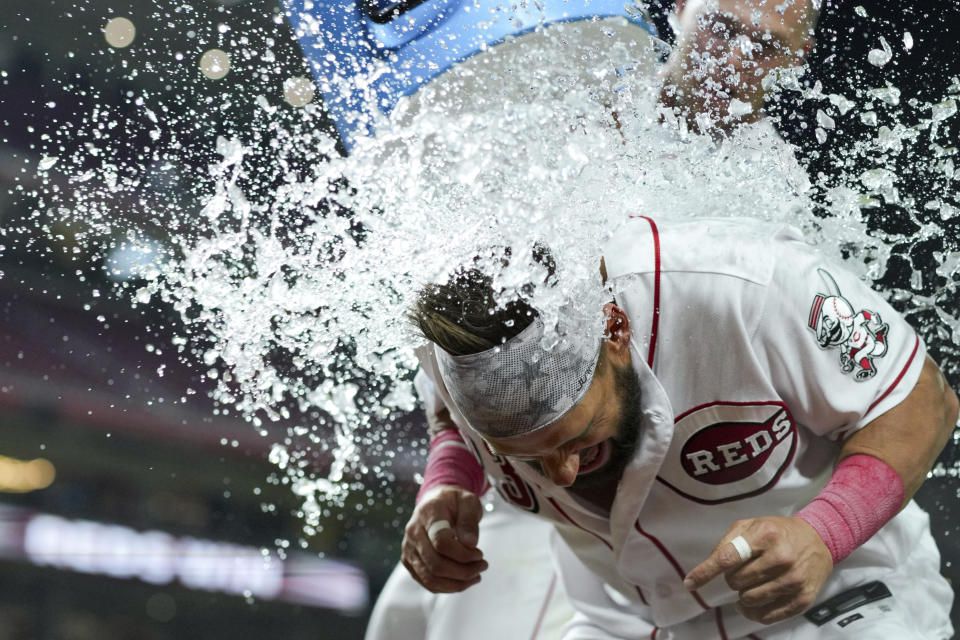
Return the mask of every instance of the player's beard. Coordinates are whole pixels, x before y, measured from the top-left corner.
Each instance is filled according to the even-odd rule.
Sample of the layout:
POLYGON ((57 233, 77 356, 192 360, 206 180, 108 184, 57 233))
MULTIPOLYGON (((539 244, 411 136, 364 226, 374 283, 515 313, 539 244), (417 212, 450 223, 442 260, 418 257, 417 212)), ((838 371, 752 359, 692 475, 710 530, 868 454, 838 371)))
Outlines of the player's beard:
POLYGON ((607 464, 593 472, 577 477, 574 483, 574 488, 588 488, 606 485, 615 478, 619 478, 633 457, 639 443, 641 432, 640 427, 642 416, 640 382, 639 376, 631 364, 619 368, 611 363, 613 368, 615 395, 620 406, 620 415, 615 436, 608 441, 611 451, 611 457, 607 464))

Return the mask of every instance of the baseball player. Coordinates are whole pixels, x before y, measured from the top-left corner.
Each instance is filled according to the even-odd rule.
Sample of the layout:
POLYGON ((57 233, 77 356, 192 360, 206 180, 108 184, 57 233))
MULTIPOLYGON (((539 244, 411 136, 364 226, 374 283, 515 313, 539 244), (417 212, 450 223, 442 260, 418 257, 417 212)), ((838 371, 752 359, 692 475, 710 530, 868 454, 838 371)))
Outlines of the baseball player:
MULTIPOLYGON (((492 570, 475 579, 468 590, 436 588, 432 593, 418 584, 404 565, 399 563, 379 594, 367 627, 365 640, 428 640, 510 638, 521 640, 551 640, 560 638, 563 627, 574 615, 552 560, 550 545, 553 528, 550 523, 514 506, 509 496, 516 497, 511 484, 499 483, 495 490, 483 477, 475 477, 477 484, 471 492, 463 494, 461 512, 470 511, 470 517, 460 519, 466 528, 459 533, 459 541, 469 541, 469 559, 483 563, 477 568, 492 570)), ((448 439, 456 428, 446 407, 439 402, 431 380, 421 370, 415 378, 415 386, 425 405, 425 413, 434 451, 444 449, 455 458, 464 455, 471 469, 476 467, 476 461, 464 443, 448 439)), ((417 496, 417 502, 430 504, 432 494, 442 491, 443 471, 435 469, 417 496)), ((435 522, 427 533, 435 543, 438 530, 435 522)))
POLYGON ((416 580, 434 592, 470 589, 486 566, 471 534, 479 510, 470 506, 484 486, 484 471, 512 491, 503 494, 518 507, 553 521, 561 539, 554 552, 567 594, 578 613, 563 635, 566 640, 613 638, 798 640, 854 638, 950 639, 951 588, 939 574, 939 557, 924 513, 911 500, 957 421, 958 403, 915 331, 881 298, 851 274, 813 253, 794 229, 744 221, 661 222, 637 217, 620 229, 603 254, 603 271, 614 300, 605 306, 605 336, 591 336, 587 327, 568 326, 550 351, 540 345, 547 328, 532 309, 517 301, 497 307, 489 276, 465 269, 443 285, 427 287, 413 315, 430 343, 420 351, 423 373, 433 381, 430 403, 446 408, 456 429, 444 429, 433 439, 421 500, 406 530, 402 560, 416 580))
POLYGON ((483 516, 479 526, 477 547, 482 550, 483 561, 492 569, 483 573, 483 579, 469 589, 458 593, 431 593, 418 584, 403 565, 397 565, 381 592, 370 617, 364 640, 429 640, 509 638, 520 640, 547 640, 560 638, 563 627, 572 619, 574 612, 565 595, 552 561, 550 543, 553 528, 549 522, 515 508, 495 490, 488 490, 482 498, 483 516))
MULTIPOLYGON (((406 568, 398 564, 379 595, 366 631, 365 640, 484 639, 551 640, 561 638, 561 629, 574 613, 557 578, 550 551, 553 525, 523 507, 523 485, 508 475, 493 476, 493 488, 480 472, 471 478, 479 484, 467 496, 473 512, 484 514, 477 531, 470 532, 470 556, 489 568, 470 590, 447 584, 430 592, 417 583, 406 568), (482 495, 486 507, 481 511, 476 496, 482 495)), ((648 31, 613 18, 548 26, 524 33, 461 62, 414 95, 402 100, 393 117, 400 128, 422 116, 441 116, 446 119, 468 113, 482 114, 503 109, 504 104, 561 98, 573 86, 580 90, 590 88, 595 99, 602 99, 607 75, 598 71, 628 67, 636 80, 653 73, 657 51, 648 31), (544 73, 543 60, 566 60, 562 82, 555 77, 557 67, 544 73), (539 69, 536 74, 515 75, 514 70, 539 69), (583 63, 603 54, 604 64, 583 63)), ((457 428, 424 371, 414 379, 420 398, 424 401, 429 429, 434 435, 457 428)), ((417 496, 419 505, 443 476, 433 476, 417 496)), ((434 440, 433 448, 444 448, 448 454, 459 449, 444 437, 434 440)), ((475 467, 474 455, 460 442, 460 450, 475 467)))

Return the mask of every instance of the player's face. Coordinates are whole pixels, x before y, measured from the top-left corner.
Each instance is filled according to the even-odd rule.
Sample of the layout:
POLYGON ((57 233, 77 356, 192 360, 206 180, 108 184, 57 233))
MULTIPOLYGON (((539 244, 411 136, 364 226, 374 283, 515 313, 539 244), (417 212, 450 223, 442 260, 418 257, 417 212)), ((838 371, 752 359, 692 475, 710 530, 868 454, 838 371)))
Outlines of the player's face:
POLYGON ((555 424, 527 435, 504 439, 489 438, 488 442, 494 451, 512 458, 532 462, 548 478, 558 486, 587 485, 598 479, 608 480, 613 472, 618 475, 629 460, 639 436, 639 382, 636 373, 630 364, 608 360, 596 374, 587 393, 581 402, 555 424))

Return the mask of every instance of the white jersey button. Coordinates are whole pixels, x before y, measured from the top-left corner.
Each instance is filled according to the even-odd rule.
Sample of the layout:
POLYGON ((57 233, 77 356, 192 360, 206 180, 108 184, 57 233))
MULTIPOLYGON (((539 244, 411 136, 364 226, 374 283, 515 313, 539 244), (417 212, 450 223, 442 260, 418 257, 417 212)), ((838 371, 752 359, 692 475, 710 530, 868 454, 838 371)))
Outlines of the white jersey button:
POLYGON ((664 421, 664 415, 654 410, 648 410, 644 412, 649 420, 655 423, 659 423, 664 421))

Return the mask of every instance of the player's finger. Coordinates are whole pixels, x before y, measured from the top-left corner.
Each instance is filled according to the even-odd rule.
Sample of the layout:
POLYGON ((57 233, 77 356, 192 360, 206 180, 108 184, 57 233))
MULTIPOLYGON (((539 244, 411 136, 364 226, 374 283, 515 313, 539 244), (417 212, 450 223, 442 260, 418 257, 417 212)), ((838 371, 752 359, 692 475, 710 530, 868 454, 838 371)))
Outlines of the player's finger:
POLYGON ((457 562, 464 563, 471 563, 483 560, 483 554, 481 550, 475 546, 468 546, 462 543, 457 537, 453 529, 444 529, 432 537, 433 546, 439 554, 457 562))
POLYGON ((479 575, 470 580, 464 581, 435 576, 430 574, 422 560, 419 556, 414 555, 408 558, 404 558, 402 562, 415 580, 425 588, 434 593, 455 593, 460 592, 481 581, 481 577, 479 575))
POLYGON ((777 579, 759 584, 740 592, 739 603, 743 606, 749 608, 767 607, 781 600, 795 598, 803 593, 805 585, 802 575, 798 572, 790 572, 777 579))
POLYGON ((458 540, 468 547, 476 547, 479 537, 479 523, 483 514, 482 506, 478 497, 474 493, 462 492, 458 494, 457 509, 457 515, 455 524, 456 536, 458 540))
POLYGON ((740 535, 729 535, 717 546, 709 557, 688 573, 684 580, 684 587, 690 591, 698 589, 719 575, 743 565, 750 561, 752 553, 749 543, 740 535))
MULTIPOLYGON (((487 569, 487 563, 482 560, 470 562, 459 562, 441 554, 435 549, 433 544, 427 536, 426 531, 422 530, 414 535, 413 542, 416 552, 429 574, 437 577, 463 581, 470 581, 487 569)), ((445 530, 441 535, 448 534, 445 530)))
POLYGON ((796 563, 796 554, 792 548, 779 546, 762 550, 750 561, 737 568, 727 572, 725 576, 728 586, 735 591, 742 592, 758 586, 778 580, 785 576, 796 563))
POLYGON ((473 575, 463 580, 442 575, 437 575, 428 562, 424 560, 414 545, 410 544, 403 549, 402 562, 414 578, 422 585, 432 591, 442 592, 459 591, 477 582, 480 575, 473 575))
POLYGON ((452 532, 452 528, 449 521, 445 519, 438 519, 429 523, 426 528, 428 538, 435 544, 437 539, 441 533, 447 532, 448 530, 452 532))

